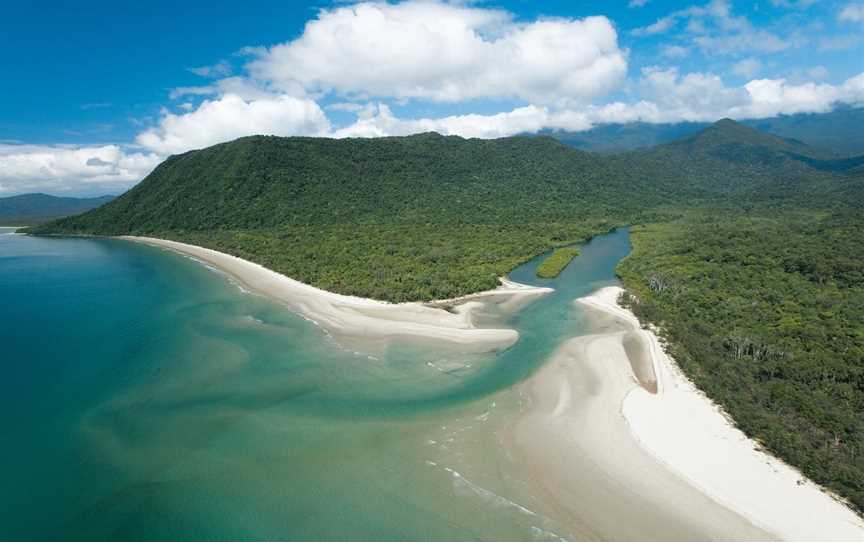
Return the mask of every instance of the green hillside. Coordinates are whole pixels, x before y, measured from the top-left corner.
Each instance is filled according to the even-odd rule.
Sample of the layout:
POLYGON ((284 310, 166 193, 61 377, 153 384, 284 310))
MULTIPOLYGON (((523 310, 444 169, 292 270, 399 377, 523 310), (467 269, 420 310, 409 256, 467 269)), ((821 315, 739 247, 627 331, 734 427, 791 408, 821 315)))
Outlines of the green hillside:
POLYGON ((634 251, 618 268, 626 287, 638 297, 629 300, 642 320, 660 325, 684 371, 732 415, 743 430, 814 479, 850 499, 859 511, 864 510, 864 295, 861 248, 864 244, 864 180, 860 158, 841 159, 795 140, 769 135, 726 119, 685 138, 651 148, 604 156, 575 150, 547 136, 473 140, 429 134, 397 138, 342 140, 303 138, 251 137, 170 158, 135 188, 99 209, 31 229, 33 233, 146 234, 188 242, 235 254, 327 290, 394 301, 445 298, 496 286, 497 278, 533 255, 574 243, 618 225, 634 225, 634 251))
POLYGON ((341 292, 396 301, 448 297, 496 286, 497 278, 521 262, 549 248, 579 241, 644 213, 638 200, 618 197, 628 191, 627 179, 596 156, 571 149, 550 138, 522 138, 475 140, 426 134, 399 138, 339 140, 308 138, 251 137, 170 158, 136 187, 101 209, 33 230, 37 232, 104 234, 145 234, 190 241, 240 255, 316 286, 341 292))
POLYGON ((214 228, 276 228, 300 224, 465 222, 474 223, 502 223, 532 216, 538 221, 563 217, 573 210, 601 207, 594 215, 605 216, 622 208, 615 194, 625 188, 625 180, 607 171, 607 164, 592 154, 572 150, 550 138, 514 138, 494 140, 473 140, 429 134, 408 137, 340 140, 317 138, 250 137, 169 158, 145 180, 109 206, 79 218, 58 223, 56 227, 121 233, 166 230, 210 230, 214 228))

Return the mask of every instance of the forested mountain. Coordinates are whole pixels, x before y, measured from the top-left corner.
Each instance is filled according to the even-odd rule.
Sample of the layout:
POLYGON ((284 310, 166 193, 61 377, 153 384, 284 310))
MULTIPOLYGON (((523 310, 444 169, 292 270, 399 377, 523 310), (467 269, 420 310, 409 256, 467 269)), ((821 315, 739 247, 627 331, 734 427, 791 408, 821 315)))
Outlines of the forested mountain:
POLYGON ((228 249, 316 285, 344 292, 395 300, 424 299, 465 293, 495 284, 495 275, 547 248, 577 241, 617 224, 633 223, 694 206, 719 206, 746 209, 796 205, 849 206, 862 185, 855 168, 838 169, 834 160, 798 141, 766 134, 727 119, 681 140, 647 149, 607 156, 575 150, 549 137, 516 137, 493 140, 467 139, 430 133, 404 137, 348 139, 254 136, 169 158, 135 188, 99 209, 33 230, 39 232, 164 235, 187 238, 228 249), (366 266, 339 259, 356 248, 371 262, 366 266), (342 239, 362 230, 365 234, 348 248, 342 239), (333 253, 311 255, 300 248, 331 249, 333 253), (519 239, 505 255, 497 252, 514 238, 519 239), (419 254, 420 248, 438 247, 433 255, 419 254), (472 235, 454 234, 470 227, 472 235), (455 236, 442 235, 445 225, 455 236), (489 257, 475 259, 479 249, 489 257))
MULTIPOLYGON (((404 137, 353 139, 253 136, 168 158, 135 188, 99 209, 52 223, 32 231, 47 232, 194 236, 195 241, 227 247, 314 284, 356 294, 382 296, 392 300, 421 299, 466 292, 477 286, 495 285, 493 273, 505 273, 509 268, 484 263, 526 259, 547 248, 576 241, 616 224, 632 223, 697 205, 749 209, 769 206, 820 205, 826 209, 850 204, 848 196, 860 190, 860 178, 852 168, 846 171, 821 166, 834 160, 800 142, 762 133, 726 118, 687 138, 659 146, 606 157, 576 150, 548 137, 516 137, 493 140, 467 139, 430 133, 404 137), (341 245, 345 232, 363 230, 367 240, 354 240, 368 256, 380 259, 373 275, 340 284, 349 264, 333 254, 299 257, 298 231, 307 239, 317 239, 315 250, 328 246, 329 232, 339 230, 332 245, 334 254, 349 250, 341 245), (519 230, 519 246, 507 255, 460 265, 449 257, 478 249, 474 243, 484 232, 519 230), (470 226, 474 234, 460 239, 466 252, 444 238, 436 241, 442 249, 433 256, 410 253, 436 245, 419 242, 426 234, 440 237, 444 225, 458 232, 470 226), (416 267, 406 273, 379 272, 381 268, 391 268, 409 230, 412 239, 399 259, 416 267), (445 272, 451 274, 423 285, 416 283, 418 275, 433 276, 445 272), (379 246, 362 246, 379 237, 379 246), (229 240, 239 235, 245 240, 235 243, 229 240)), ((490 238, 485 253, 508 242, 490 238)), ((354 275, 372 270, 352 265, 354 275)))
POLYGON ((395 138, 337 140, 308 138, 250 137, 169 158, 135 188, 101 208, 31 229, 35 233, 146 234, 202 245, 255 261, 292 277, 329 290, 396 301, 449 297, 495 286, 497 277, 543 250, 576 242, 619 225, 634 225, 634 252, 618 267, 637 315, 663 329, 683 370, 732 415, 743 430, 814 479, 850 499, 860 512, 864 505, 864 287, 861 262, 864 257, 864 177, 861 158, 842 158, 793 139, 764 133, 726 119, 684 138, 654 147, 605 156, 576 150, 548 137, 517 137, 489 141, 427 134, 395 138))
POLYGON ((105 196, 90 198, 58 197, 40 193, 32 193, 0 198, 0 225, 29 225, 62 217, 81 213, 100 206, 112 200, 115 196, 105 196))
MULTIPOLYGON (((57 224, 68 227, 117 232, 143 232, 168 229, 271 228, 294 224, 459 222, 504 223, 532 216, 537 220, 566 216, 570 211, 591 206, 620 209, 621 201, 615 196, 626 188, 626 178, 608 170, 610 165, 593 154, 573 150, 551 138, 513 138, 494 140, 468 140, 431 133, 405 137, 341 140, 317 138, 250 137, 169 158, 144 181, 103 210, 57 224)), ((593 214, 607 215, 606 209, 593 214)))
POLYGON ((855 180, 862 157, 836 159, 831 154, 798 141, 768 134, 724 118, 696 134, 670 143, 609 156, 607 160, 616 164, 640 185, 652 185, 663 189, 670 199, 744 207, 763 206, 818 205, 830 208, 834 203, 846 203, 840 195, 860 188, 860 182, 855 180))
MULTIPOLYGON (((781 137, 799 140, 810 146, 829 152, 840 158, 864 154, 864 130, 860 130, 864 122, 864 107, 838 106, 835 110, 825 113, 806 113, 740 121, 744 125, 781 137)), ((543 134, 557 138, 564 143, 579 149, 607 153, 621 152, 666 143, 695 134, 708 127, 709 123, 692 122, 670 123, 656 123, 634 122, 623 124, 604 124, 583 132, 547 131, 543 134)))

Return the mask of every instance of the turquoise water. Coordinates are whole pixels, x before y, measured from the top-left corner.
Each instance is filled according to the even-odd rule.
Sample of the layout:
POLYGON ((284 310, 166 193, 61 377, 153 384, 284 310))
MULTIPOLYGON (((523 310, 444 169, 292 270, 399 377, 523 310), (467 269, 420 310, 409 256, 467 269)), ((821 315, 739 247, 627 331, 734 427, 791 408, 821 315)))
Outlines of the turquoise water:
POLYGON ((244 292, 221 274, 181 256, 120 240, 28 237, 0 232, 0 360, 5 375, 0 383, 0 540, 529 540, 557 530, 554 524, 523 509, 532 503, 530 488, 509 472, 507 456, 497 447, 496 430, 519 406, 513 387, 539 365, 564 338, 581 333, 588 324, 571 300, 614 281, 614 267, 630 250, 625 229, 594 239, 556 280, 535 279, 536 259, 515 270, 510 277, 518 282, 552 285, 557 291, 519 312, 507 324, 521 331, 518 344, 497 355, 464 355, 437 347, 402 344, 373 355, 345 351, 315 326, 264 298, 244 292))

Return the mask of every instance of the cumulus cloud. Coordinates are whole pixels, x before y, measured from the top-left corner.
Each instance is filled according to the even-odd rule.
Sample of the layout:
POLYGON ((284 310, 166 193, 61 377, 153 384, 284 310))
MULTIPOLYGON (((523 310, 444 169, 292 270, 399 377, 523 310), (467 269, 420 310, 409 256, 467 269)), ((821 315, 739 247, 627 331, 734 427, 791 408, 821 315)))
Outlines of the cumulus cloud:
POLYGON ((94 194, 123 191, 144 177, 167 156, 253 134, 290 135, 330 135, 329 122, 320 107, 313 100, 284 96, 270 96, 249 101, 235 94, 226 94, 216 99, 206 100, 193 110, 180 114, 164 111, 158 123, 136 137, 136 146, 105 145, 80 147, 36 145, 0 144, 0 194, 39 191, 54 193, 94 194))
MULTIPOLYGON (((440 118, 402 119, 395 116, 386 104, 371 104, 363 110, 355 123, 334 133, 334 137, 376 137, 394 135, 405 135, 432 131, 447 135, 458 135, 463 137, 492 138, 509 136, 514 134, 536 132, 551 125, 553 116, 547 108, 532 105, 515 109, 511 111, 490 115, 473 114, 450 116, 440 118)), ((576 129, 586 129, 588 124, 580 124, 576 129)))
POLYGON ((365 3, 319 11, 317 18, 307 24, 301 36, 290 42, 260 52, 249 68, 254 78, 265 81, 293 95, 298 86, 310 92, 390 98, 414 98, 450 102, 482 98, 514 98, 541 104, 583 103, 614 88, 625 76, 627 64, 624 52, 618 47, 616 30, 606 17, 544 19, 528 23, 515 22, 509 13, 497 10, 434 2, 406 2, 398 4, 365 3))
MULTIPOLYGON (((399 118, 385 103, 373 103, 360 107, 354 124, 333 130, 320 107, 313 100, 282 95, 250 100, 229 93, 215 100, 205 100, 196 110, 183 114, 164 112, 158 125, 138 135, 138 149, 113 145, 75 148, 0 144, 0 192, 12 193, 36 191, 88 193, 117 192, 139 180, 169 154, 206 146, 249 134, 318 135, 332 137, 372 137, 409 134, 430 131, 466 137, 490 138, 537 132, 543 129, 581 131, 602 123, 708 121, 724 117, 739 118, 762 118, 785 114, 829 111, 837 102, 864 106, 864 72, 838 85, 812 83, 794 84, 784 79, 755 79, 742 86, 727 86, 719 75, 708 73, 679 73, 675 68, 644 68, 636 85, 641 100, 567 108, 539 105, 527 105, 491 115, 471 114, 429 118, 399 118)), ((825 74, 816 67, 813 78, 825 74)), ((358 108, 336 105, 345 111, 358 108)))
POLYGON ((116 145, 71 147, 36 145, 0 144, 0 193, 44 192, 61 193, 70 191, 77 194, 92 194, 117 193, 125 190, 152 170, 163 159, 153 153, 135 152, 116 145))
POLYGON ((598 124, 641 121, 655 123, 690 121, 713 121, 724 117, 739 118, 763 118, 784 114, 828 111, 838 102, 864 106, 864 72, 840 85, 807 83, 796 85, 782 79, 756 79, 740 87, 727 87, 718 75, 707 73, 690 73, 682 75, 675 69, 654 68, 644 68, 639 85, 643 99, 635 102, 616 102, 599 106, 591 105, 577 109, 559 109, 531 105, 492 115, 469 114, 434 118, 405 119, 397 117, 385 104, 372 104, 362 110, 355 123, 334 133, 335 137, 374 137, 434 131, 447 135, 486 138, 502 137, 548 129, 555 130, 584 131, 598 124))
POLYGON ((711 121, 724 117, 739 118, 763 118, 784 114, 828 112, 836 103, 864 104, 864 72, 839 85, 811 83, 793 84, 784 79, 755 79, 740 87, 727 87, 719 76, 713 74, 691 73, 681 76, 676 69, 648 68, 643 70, 642 93, 647 99, 627 108, 637 115, 632 120, 654 122, 697 121, 711 121))
POLYGON ((330 129, 329 120, 315 101, 285 95, 248 101, 235 94, 226 94, 218 99, 206 100, 194 111, 182 115, 164 111, 158 125, 139 134, 136 140, 139 145, 161 155, 173 154, 214 144, 253 134, 278 135, 325 135, 330 129))

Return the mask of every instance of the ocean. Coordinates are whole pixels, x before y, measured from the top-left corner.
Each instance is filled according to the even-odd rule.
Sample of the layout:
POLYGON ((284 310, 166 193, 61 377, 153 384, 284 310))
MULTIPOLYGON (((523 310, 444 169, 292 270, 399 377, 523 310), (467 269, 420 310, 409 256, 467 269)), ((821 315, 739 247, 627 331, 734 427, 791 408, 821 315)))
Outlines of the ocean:
MULTIPOLYGON (((137 540, 162 541, 291 540, 514 540, 555 539, 562 529, 537 511, 530 484, 520 478, 499 442, 500 430, 521 407, 516 387, 567 338, 587 332, 592 322, 572 301, 602 286, 616 284, 614 267, 631 249, 626 228, 594 239, 558 278, 544 281, 533 276, 540 257, 514 270, 509 277, 518 282, 555 287, 555 291, 505 320, 521 333, 519 343, 501 353, 468 356, 438 345, 397 343, 380 352, 352 352, 315 325, 274 302, 243 290, 225 275, 188 258, 153 247, 113 239, 36 237, 0 232, 0 409, 0 540, 137 540)), ((504 318, 490 309, 485 317, 492 326, 504 318)))

